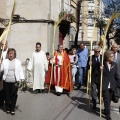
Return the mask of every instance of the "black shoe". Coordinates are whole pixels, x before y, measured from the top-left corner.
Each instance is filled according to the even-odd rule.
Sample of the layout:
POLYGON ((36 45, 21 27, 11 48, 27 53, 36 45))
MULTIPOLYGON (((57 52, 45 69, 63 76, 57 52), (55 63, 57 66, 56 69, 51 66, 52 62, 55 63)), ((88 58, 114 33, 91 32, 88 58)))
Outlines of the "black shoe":
POLYGON ((11 115, 15 115, 15 112, 13 111, 11 111, 11 115))
POLYGON ((5 104, 1 104, 0 107, 0 109, 3 109, 4 105, 5 104))
POLYGON ((34 94, 38 94, 39 92, 39 90, 35 90, 34 93, 34 94))
POLYGON ((112 120, 110 116, 109 118, 106 118, 106 120, 112 120))
POLYGON ((58 95, 56 96, 61 96, 61 93, 59 92, 55 93, 58 95))
POLYGON ((92 96, 92 101, 93 107, 91 108, 96 109, 96 98, 95 100, 92 96))
POLYGON ((10 110, 9 112, 7 109, 6 114, 10 114, 10 110))
POLYGON ((40 91, 42 92, 40 93, 43 93, 44 95, 45 91, 44 89, 40 91))
POLYGON ((81 88, 81 84, 80 83, 77 87, 79 90, 81 88))
POLYGON ((105 116, 106 114, 106 112, 104 108, 103 113, 105 116))
POLYGON ((91 108, 95 110, 96 108, 96 106, 94 106, 91 108))
POLYGON ((39 89, 36 90, 38 91, 36 92, 41 93, 41 90, 39 89))
POLYGON ((112 120, 110 116, 108 115, 106 115, 106 120, 112 120))

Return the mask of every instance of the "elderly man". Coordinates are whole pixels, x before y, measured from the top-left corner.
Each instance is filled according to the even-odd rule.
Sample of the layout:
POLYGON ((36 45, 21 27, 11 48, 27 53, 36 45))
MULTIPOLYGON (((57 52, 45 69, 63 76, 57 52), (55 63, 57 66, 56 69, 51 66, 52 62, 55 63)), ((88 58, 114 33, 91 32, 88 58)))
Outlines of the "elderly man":
POLYGON ((55 87, 57 97, 58 96, 60 96, 63 91, 63 89, 68 90, 66 91, 71 92, 73 89, 72 75, 71 70, 70 60, 68 55, 67 54, 65 50, 63 50, 63 46, 62 45, 58 45, 58 49, 59 50, 55 51, 53 59, 54 65, 54 71, 50 71, 53 72, 53 78, 52 80, 50 75, 48 76, 50 81, 46 83, 50 83, 51 82, 55 87))
MULTIPOLYGON (((112 45, 112 50, 114 53, 114 62, 116 63, 118 67, 117 67, 119 78, 120 76, 120 53, 118 52, 118 48, 119 48, 117 44, 116 43, 112 45)), ((119 95, 118 95, 120 99, 120 89, 118 89, 119 93, 119 95)), ((119 106, 119 110, 120 112, 120 108, 119 106)))
MULTIPOLYGON (((117 44, 113 44, 111 50, 112 48, 112 50, 114 53, 114 62, 118 65, 116 66, 120 66, 120 53, 118 51, 118 45, 117 44)), ((118 67, 118 73, 120 77, 120 67, 118 67)))
POLYGON ((100 92, 100 75, 101 71, 100 73, 100 68, 102 57, 100 54, 100 52, 101 48, 99 46, 95 46, 94 49, 94 55, 92 55, 92 60, 91 62, 89 57, 87 65, 87 70, 91 69, 90 68, 90 64, 92 66, 92 70, 91 74, 92 72, 91 76, 92 90, 92 95, 93 109, 96 109, 96 101, 98 96, 99 98, 99 92, 100 94, 99 90, 100 92))
POLYGON ((59 50, 55 51, 54 56, 54 80, 55 88, 57 96, 60 96, 63 91, 63 88, 69 91, 71 91, 72 88, 73 90, 73 86, 71 73, 71 69, 69 57, 66 52, 67 51, 63 50, 63 46, 62 45, 58 45, 58 49, 59 50))

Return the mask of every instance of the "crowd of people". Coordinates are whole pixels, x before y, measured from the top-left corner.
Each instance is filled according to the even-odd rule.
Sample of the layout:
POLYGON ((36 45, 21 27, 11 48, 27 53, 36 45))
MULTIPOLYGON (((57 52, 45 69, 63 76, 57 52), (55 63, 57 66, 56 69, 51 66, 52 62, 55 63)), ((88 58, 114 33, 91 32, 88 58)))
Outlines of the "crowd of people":
MULTIPOLYGON (((35 50, 32 55, 31 59, 27 68, 28 71, 33 73, 33 90, 35 94, 42 93, 46 92, 45 91, 45 85, 47 85, 48 90, 50 89, 51 85, 54 86, 55 91, 57 96, 62 96, 60 95, 64 92, 63 91, 69 92, 67 93, 72 92, 75 87, 79 90, 82 86, 86 87, 87 83, 87 77, 90 66, 92 67, 91 78, 91 87, 92 91, 91 94, 93 106, 93 109, 96 109, 97 99, 101 100, 100 99, 100 85, 101 87, 100 81, 101 71, 103 71, 102 86, 102 91, 104 106, 104 111, 107 120, 111 120, 110 111, 110 104, 112 100, 114 95, 114 91, 118 88, 120 89, 120 54, 118 51, 118 46, 117 44, 113 44, 111 50, 107 50, 104 54, 104 60, 103 65, 102 67, 102 62, 101 47, 98 45, 94 46, 93 54, 91 60, 90 57, 91 55, 89 50, 85 45, 83 42, 81 42, 79 48, 72 47, 71 49, 63 49, 63 45, 58 45, 58 49, 54 52, 54 55, 50 55, 48 51, 46 54, 41 49, 41 43, 37 42, 35 48, 36 46, 35 50)), ((20 61, 16 59, 16 50, 13 48, 8 49, 7 45, 7 41, 4 48, 4 49, 1 54, 2 54, 1 69, 1 77, 0 84, 4 83, 3 84, 0 88, 0 106, 3 106, 5 102, 6 109, 6 113, 11 113, 13 116, 15 113, 15 107, 17 99, 17 94, 18 88, 16 85, 20 80, 25 78, 24 77, 22 67, 20 61)))

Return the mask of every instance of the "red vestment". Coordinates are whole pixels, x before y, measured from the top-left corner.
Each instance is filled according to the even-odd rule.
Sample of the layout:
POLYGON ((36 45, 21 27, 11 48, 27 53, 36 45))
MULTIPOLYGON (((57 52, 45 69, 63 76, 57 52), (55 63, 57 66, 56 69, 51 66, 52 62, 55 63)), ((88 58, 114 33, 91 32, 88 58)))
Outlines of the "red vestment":
MULTIPOLYGON (((58 84, 58 86, 59 86, 71 92, 72 90, 73 92, 73 86, 72 77, 71 68, 69 56, 67 55, 66 51, 62 51, 64 52, 61 54, 58 53, 57 50, 54 54, 55 58, 58 58, 55 56, 59 55, 57 54, 62 55, 63 60, 62 65, 60 68, 60 79, 59 84, 56 80, 56 82, 54 82, 54 73, 53 75, 54 69, 53 72, 50 68, 49 70, 46 76, 46 81, 44 82, 49 83, 50 83, 50 78, 51 80, 51 84, 55 85, 58 84), (52 80, 51 77, 51 71, 52 73, 52 80)), ((55 59, 55 62, 58 62, 56 60, 58 59, 55 59)), ((50 66, 51 69, 53 67, 50 66)), ((57 68, 56 69, 57 71, 57 68)))

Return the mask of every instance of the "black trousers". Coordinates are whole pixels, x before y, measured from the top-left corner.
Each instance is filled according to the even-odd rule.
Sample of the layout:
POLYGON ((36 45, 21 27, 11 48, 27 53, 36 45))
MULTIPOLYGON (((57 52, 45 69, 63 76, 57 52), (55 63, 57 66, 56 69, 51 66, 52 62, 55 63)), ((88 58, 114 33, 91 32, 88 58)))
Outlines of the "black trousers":
POLYGON ((110 90, 112 89, 108 89, 105 91, 103 91, 102 95, 103 93, 103 99, 104 103, 105 113, 107 118, 110 118, 110 104, 112 99, 113 93, 114 92, 110 90))
POLYGON ((100 94, 100 83, 92 83, 92 89, 91 93, 93 106, 96 107, 96 103, 97 97, 99 100, 100 94))
POLYGON ((18 87, 14 84, 16 83, 11 83, 5 82, 5 99, 6 111, 14 111, 15 109, 17 98, 18 94, 17 96, 18 87))
POLYGON ((0 92, 0 107, 4 105, 5 97, 5 92, 3 88, 0 92))

